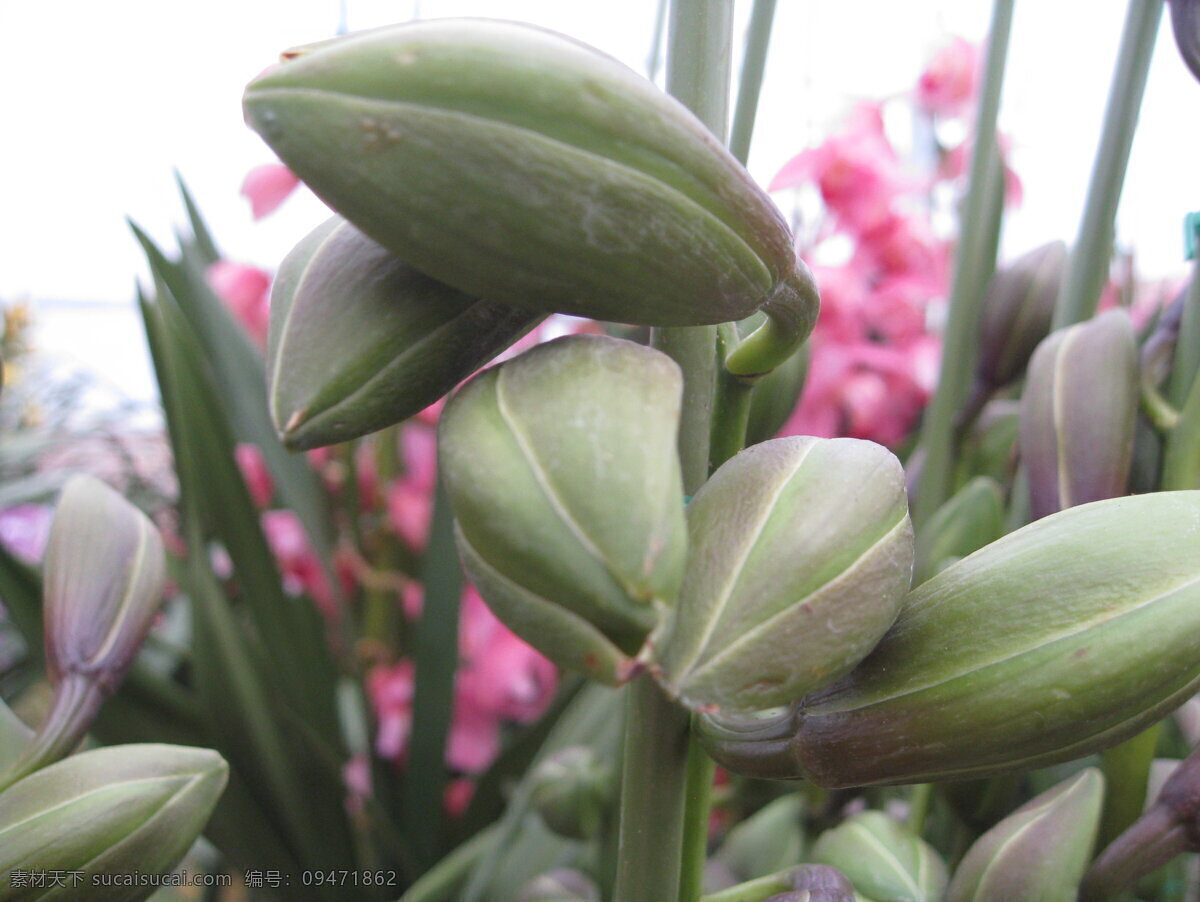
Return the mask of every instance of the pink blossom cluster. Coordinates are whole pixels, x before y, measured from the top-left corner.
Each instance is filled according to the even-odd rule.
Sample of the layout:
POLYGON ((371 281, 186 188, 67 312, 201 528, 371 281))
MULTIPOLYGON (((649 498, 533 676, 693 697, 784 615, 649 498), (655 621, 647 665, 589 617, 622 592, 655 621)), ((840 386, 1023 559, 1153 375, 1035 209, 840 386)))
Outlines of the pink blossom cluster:
MULTIPOLYGON (((965 143, 949 150, 937 146, 939 160, 950 162, 931 172, 914 171, 902 158, 886 129, 882 103, 863 103, 855 107, 838 132, 786 162, 769 186, 772 192, 794 189, 813 190, 820 198, 821 214, 800 252, 817 263, 813 267, 821 290, 822 308, 811 342, 812 356, 802 400, 781 433, 859 437, 897 446, 911 433, 934 387, 940 353, 935 318, 948 293, 951 243, 934 232, 933 221, 935 187, 961 178, 965 143), (820 263, 836 255, 837 263, 820 263)), ((936 55, 919 79, 911 99, 927 122, 965 115, 973 104, 979 77, 979 54, 971 44, 958 38, 936 55)))

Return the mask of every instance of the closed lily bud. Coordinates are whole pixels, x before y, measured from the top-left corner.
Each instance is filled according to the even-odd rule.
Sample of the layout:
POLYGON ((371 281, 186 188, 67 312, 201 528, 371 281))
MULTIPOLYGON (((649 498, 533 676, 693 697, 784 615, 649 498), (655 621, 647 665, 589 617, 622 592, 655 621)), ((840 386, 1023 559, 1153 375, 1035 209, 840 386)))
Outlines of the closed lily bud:
POLYGON ((1071 506, 1125 494, 1129 479, 1139 393, 1137 350, 1132 326, 1125 311, 1115 309, 1089 321, 1055 332, 1038 347, 1031 362, 1021 403, 1020 450, 1029 478, 1031 515, 1035 519, 1071 506))
POLYGON ((1056 902, 1076 899, 1080 881, 1090 860, 1098 829, 1104 792, 1104 780, 1099 770, 1088 768, 1026 803, 987 832, 974 843, 958 867, 947 891, 946 902, 1009 902, 1014 899, 1032 902, 1056 902))
POLYGON ((1174 36, 1183 61, 1196 79, 1200 81, 1200 0, 1170 0, 1171 18, 1174 36))
POLYGON ((732 769, 756 776, 806 778, 827 787, 914 783, 989 776, 1072 760, 1114 745, 1159 720, 1196 692, 1200 682, 1200 559, 1196 556, 1200 514, 1200 491, 1160 493, 1112 499, 1072 508, 1025 526, 946 569, 910 593, 896 622, 871 655, 844 679, 784 710, 733 719, 708 719, 700 731, 712 755, 732 769))
POLYGON ((695 325, 740 320, 764 306, 786 321, 799 342, 811 330, 819 304, 810 273, 797 263, 789 230, 772 202, 727 151, 686 108, 622 64, 574 40, 527 25, 489 20, 446 19, 382 28, 314 46, 258 77, 245 91, 245 117, 296 174, 338 213, 414 267, 471 295, 518 307, 645 325, 695 325))
POLYGON ((594 750, 585 746, 572 746, 555 753, 538 765, 532 776, 532 805, 549 828, 558 835, 572 839, 588 839, 597 835, 612 795, 613 774, 611 768, 601 761, 594 750))
POLYGON ((308 449, 352 439, 404 420, 433 403, 536 325, 544 316, 478 300, 426 276, 379 246, 346 222, 335 218, 318 227, 286 257, 273 285, 267 368, 272 419, 284 442, 294 450, 308 449))
POLYGON ((165 584, 165 562, 161 537, 149 519, 114 490, 93 477, 79 474, 67 481, 55 512, 44 561, 44 631, 47 674, 54 692, 51 709, 19 760, 0 776, 0 788, 68 753, 84 736, 102 704, 120 685, 160 608, 165 584))
POLYGON ((754 445, 725 463, 699 491, 688 506, 689 562, 678 604, 653 639, 649 657, 654 672, 669 694, 695 710, 750 711, 784 704, 846 673, 868 654, 894 620, 911 578, 913 538, 901 465, 885 447, 863 440, 787 437, 754 445))
POLYGON ((1039 343, 1049 334, 1059 287, 1067 259, 1066 244, 1057 240, 1027 253, 998 271, 987 289, 980 324, 980 351, 977 363, 977 380, 990 389, 1006 386, 1021 375, 1039 343))
POLYGON ((792 792, 775 799, 732 827, 714 858, 741 881, 763 877, 779 871, 802 859, 805 846, 805 834, 803 820, 807 802, 802 793, 792 792))
POLYGON ((961 489, 937 511, 917 537, 914 570, 914 584, 919 585, 944 567, 999 538, 1004 533, 1004 502, 1001 488, 996 481, 988 477, 976 477, 961 489))
POLYGON ((912 831, 881 812, 867 811, 856 815, 822 834, 814 846, 811 856, 815 861, 834 867, 850 880, 855 890, 877 902, 939 902, 948 880, 945 866, 937 852, 912 831))
POLYGON ((682 387, 679 369, 666 355, 633 343, 600 336, 569 336, 537 347, 474 378, 446 404, 439 424, 440 463, 455 516, 459 547, 467 573, 497 616, 513 631, 559 665, 577 669, 612 685, 631 676, 633 657, 676 596, 682 576, 687 540, 676 442, 682 387))
POLYGON ((138 902, 156 891, 157 885, 122 885, 140 874, 148 879, 171 872, 203 829, 225 785, 229 766, 214 750, 147 744, 106 747, 72 756, 25 778, 0 794, 0 899, 32 898, 35 876, 55 872, 66 875, 66 887, 56 893, 52 888, 35 898, 87 899, 102 902, 138 902))

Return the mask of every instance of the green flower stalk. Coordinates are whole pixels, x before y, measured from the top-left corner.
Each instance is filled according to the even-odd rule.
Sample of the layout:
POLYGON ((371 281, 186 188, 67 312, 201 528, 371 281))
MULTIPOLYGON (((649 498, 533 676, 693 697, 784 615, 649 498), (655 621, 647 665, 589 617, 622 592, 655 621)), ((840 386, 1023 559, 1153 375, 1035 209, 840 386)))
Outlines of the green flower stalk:
POLYGON ((749 711, 784 704, 845 674, 868 654, 894 620, 912 577, 913 538, 901 465, 885 447, 861 440, 790 437, 764 442, 742 452, 723 465, 699 491, 688 507, 689 561, 678 605, 653 638, 649 656, 653 671, 670 694, 694 710, 749 711))
POLYGON ((948 880, 945 865, 936 851, 913 832, 881 812, 866 811, 852 817, 840 825, 822 834, 811 851, 813 860, 837 869, 851 882, 855 890, 877 902, 939 902, 948 880))
POLYGON ((161 537, 148 519, 114 490, 92 477, 80 474, 68 480, 56 509, 44 561, 45 644, 47 675, 54 692, 51 710, 18 760, 0 776, 0 789, 67 754, 82 740, 103 703, 120 685, 160 608, 165 584, 165 564, 161 537))
POLYGON ((744 318, 762 308, 772 317, 751 344, 768 344, 782 361, 812 329, 819 303, 810 272, 795 259, 790 233, 774 205, 731 155, 686 108, 610 57, 555 33, 511 22, 449 19, 382 28, 314 46, 251 82, 244 97, 247 121, 323 200, 370 237, 427 274, 472 296, 516 307, 656 326, 712 324, 744 318))
POLYGON ((1072 508, 1024 527, 946 569, 910 593, 895 624, 869 657, 845 678, 787 708, 738 718, 703 718, 702 730, 709 752, 736 771, 756 776, 807 779, 826 787, 914 783, 995 775, 1075 759, 1114 745, 1165 716, 1200 687, 1200 565, 1195 552, 1200 521, 1200 491, 1160 493, 1108 500, 1072 508))
POLYGON ((139 902, 159 889, 152 880, 173 870, 203 829, 226 783, 228 766, 216 751, 165 745, 124 745, 85 752, 52 765, 24 779, 0 793, 0 899, 60 902, 85 898, 92 902, 139 902), (54 872, 65 874, 65 885, 22 883, 24 877, 54 872))
POLYGON ((296 451, 350 440, 401 421, 433 403, 539 323, 544 315, 478 300, 426 276, 379 246, 346 222, 335 218, 314 230, 285 259, 273 285, 267 368, 272 419, 284 443, 296 451))
POLYGON ((946 894, 946 902, 1008 902, 1013 899, 1028 902, 1057 902, 1076 898, 1080 881, 1089 862, 1099 826, 1104 789, 1104 779, 1097 769, 1089 768, 1027 802, 977 840, 959 866, 946 894))
POLYGON ((474 378, 446 404, 439 429, 440 464, 456 519, 459 547, 467 573, 497 616, 512 630, 561 666, 575 668, 612 685, 630 677, 642 643, 675 599, 682 578, 687 539, 676 441, 682 385, 678 367, 664 354, 629 342, 597 336, 572 336, 541 345, 474 378))
POLYGON ((1115 309, 1086 322, 1056 332, 1040 344, 1031 361, 1021 405, 1020 450, 1029 478, 1031 513, 1035 519, 1071 506, 1126 494, 1131 467, 1139 391, 1137 348, 1132 326, 1126 312, 1115 309))

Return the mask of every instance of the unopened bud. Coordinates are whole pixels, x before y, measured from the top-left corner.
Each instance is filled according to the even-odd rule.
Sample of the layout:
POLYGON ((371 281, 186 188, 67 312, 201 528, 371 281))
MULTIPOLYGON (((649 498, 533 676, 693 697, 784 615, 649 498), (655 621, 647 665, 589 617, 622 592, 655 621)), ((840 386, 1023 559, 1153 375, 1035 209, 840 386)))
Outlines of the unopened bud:
POLYGON ((558 869, 537 877, 522 887, 513 902, 600 902, 599 890, 591 879, 579 871, 568 869, 558 869))
POLYGON ((840 825, 823 833, 814 846, 811 855, 815 861, 834 867, 848 879, 859 893, 876 900, 910 900, 914 902, 939 902, 947 883, 946 868, 937 852, 913 832, 879 811, 866 811, 851 817, 840 825))
POLYGON ((543 29, 484 19, 446 19, 382 28, 312 47, 257 78, 245 91, 245 117, 289 166, 329 205, 377 241, 424 272, 471 295, 514 306, 645 325, 697 325, 739 320, 762 308, 786 307, 788 326, 800 341, 813 328, 818 302, 814 285, 797 263, 789 230, 769 197, 688 109, 604 53, 543 29))
POLYGON ((1115 309, 1089 321, 1055 332, 1038 347, 1031 362, 1021 404, 1020 450, 1029 478, 1031 513, 1034 520, 1070 506, 1125 494, 1129 480, 1139 391, 1137 350, 1132 326, 1125 311, 1115 309))
POLYGON ((882 446, 862 440, 788 437, 753 445, 725 463, 699 491, 688 507, 689 563, 678 605, 653 639, 650 661, 667 692, 695 710, 745 711, 784 704, 846 673, 867 654, 894 620, 911 578, 913 542, 902 469, 895 457, 882 446))
POLYGON ((571 746, 556 753, 540 763, 532 775, 532 805, 549 828, 558 835, 572 839, 588 839, 597 835, 612 795, 612 771, 598 757, 593 749, 583 746, 571 746))
POLYGON ((0 793, 0 899, 27 898, 17 881, 19 873, 66 874, 70 881, 61 898, 102 898, 108 902, 138 902, 158 889, 149 879, 172 871, 203 829, 225 785, 229 765, 213 750, 149 744, 107 747, 75 755, 32 774, 0 793), (148 882, 127 886, 117 881, 140 873, 148 882))
POLYGON ((961 862, 947 891, 946 902, 1009 902, 1013 900, 1075 900, 1080 881, 1090 860, 1098 829, 1105 782, 1097 769, 1089 768, 1027 802, 978 839, 961 862))
POLYGON ((272 418, 285 444, 296 450, 343 442, 400 422, 433 403, 533 327, 544 316, 472 298, 415 270, 342 220, 332 219, 313 231, 285 259, 273 285, 267 367, 272 418))
POLYGON ((615 685, 628 678, 643 641, 675 598, 681 581, 687 542, 676 440, 682 385, 679 369, 666 355, 630 342, 598 336, 570 336, 535 348, 474 378, 446 405, 440 421, 440 461, 456 520, 459 545, 467 572, 489 606, 510 629, 554 661, 615 685))

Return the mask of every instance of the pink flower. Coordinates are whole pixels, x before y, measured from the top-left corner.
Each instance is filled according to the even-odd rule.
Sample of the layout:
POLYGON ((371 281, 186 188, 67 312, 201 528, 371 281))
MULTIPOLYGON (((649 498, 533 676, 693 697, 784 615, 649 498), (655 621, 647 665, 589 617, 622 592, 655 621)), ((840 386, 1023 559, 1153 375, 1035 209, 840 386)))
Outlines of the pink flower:
POLYGON ((297 187, 300 183, 298 178, 282 163, 272 163, 258 166, 250 170, 244 178, 240 193, 250 201, 253 220, 258 220, 268 215, 278 208, 297 187))
POLYGON ((392 481, 387 490, 388 519, 392 529, 414 549, 422 550, 427 542, 436 476, 436 431, 418 420, 407 422, 400 434, 401 450, 405 471, 402 476, 392 481))
POLYGON ((957 116, 966 110, 976 93, 979 79, 981 59, 978 48, 961 38, 957 37, 938 51, 920 76, 915 91, 915 99, 918 105, 932 115, 957 116))
POLYGON ((309 543, 307 535, 297 515, 290 510, 271 510, 262 515, 262 526, 269 545, 279 565, 286 590, 293 594, 306 594, 311 597, 327 618, 335 620, 337 613, 332 589, 319 560, 309 543))
POLYGON ((270 504, 274 494, 274 485, 272 475, 258 446, 247 443, 239 443, 235 449, 235 459, 255 505, 262 510, 270 504))
POLYGON ((829 138, 816 148, 804 151, 786 163, 770 183, 769 191, 793 188, 808 183, 816 185, 826 206, 841 226, 855 233, 871 227, 886 215, 896 197, 909 188, 909 181, 903 174, 895 151, 884 133, 881 110, 878 105, 862 104, 853 111, 843 131, 829 138))
POLYGON ((260 348, 265 347, 269 320, 269 292, 271 276, 263 270, 253 266, 225 261, 218 261, 209 267, 206 274, 209 285, 216 294, 227 306, 260 348))
POLYGON ((35 564, 41 561, 48 539, 53 516, 53 507, 41 504, 25 503, 0 510, 0 541, 12 554, 29 564, 35 564))

